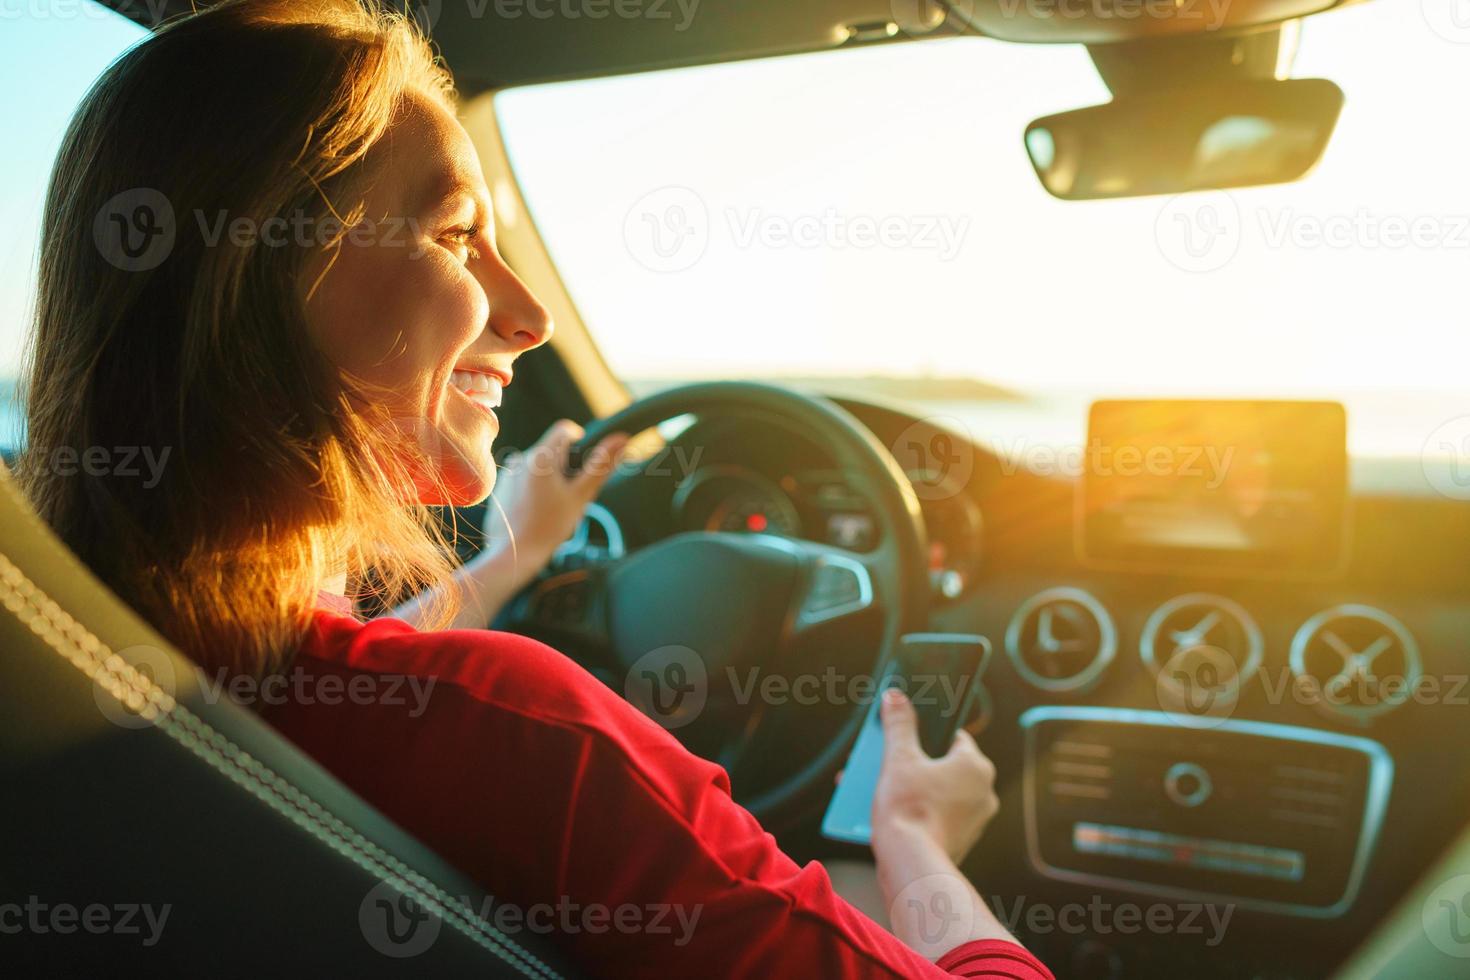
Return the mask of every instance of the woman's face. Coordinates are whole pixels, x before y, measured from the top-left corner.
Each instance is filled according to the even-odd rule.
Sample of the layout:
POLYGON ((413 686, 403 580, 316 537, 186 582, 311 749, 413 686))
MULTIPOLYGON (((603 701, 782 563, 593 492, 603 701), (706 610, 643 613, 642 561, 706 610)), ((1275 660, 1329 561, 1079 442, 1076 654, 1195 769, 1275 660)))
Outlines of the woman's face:
POLYGON ((553 329, 549 314, 497 255, 488 190, 468 135, 449 112, 427 97, 411 99, 365 162, 368 179, 363 220, 342 239, 336 261, 321 275, 329 257, 307 270, 304 288, 322 276, 306 302, 308 322, 318 346, 334 364, 375 393, 369 397, 389 412, 396 434, 414 439, 433 472, 413 475, 421 503, 463 506, 483 499, 493 487, 496 472, 491 450, 500 425, 495 412, 517 356, 547 341, 553 329))

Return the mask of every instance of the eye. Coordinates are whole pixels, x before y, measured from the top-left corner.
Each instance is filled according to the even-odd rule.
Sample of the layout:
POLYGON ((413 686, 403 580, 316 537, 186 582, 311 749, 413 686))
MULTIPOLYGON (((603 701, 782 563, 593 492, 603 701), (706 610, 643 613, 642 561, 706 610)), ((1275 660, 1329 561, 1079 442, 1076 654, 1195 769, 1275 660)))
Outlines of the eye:
POLYGON ((482 227, 478 224, 472 224, 450 230, 443 236, 443 240, 452 243, 455 247, 464 249, 466 254, 466 261, 479 258, 480 254, 474 243, 482 231, 482 227))

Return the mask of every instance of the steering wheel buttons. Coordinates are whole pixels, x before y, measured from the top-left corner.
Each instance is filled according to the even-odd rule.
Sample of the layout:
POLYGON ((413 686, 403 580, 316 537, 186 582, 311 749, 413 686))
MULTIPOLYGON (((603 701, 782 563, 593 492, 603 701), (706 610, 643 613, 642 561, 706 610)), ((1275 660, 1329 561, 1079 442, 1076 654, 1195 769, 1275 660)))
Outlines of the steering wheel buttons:
POLYGON ((860 601, 862 597, 862 585, 855 572, 842 566, 823 564, 816 569, 810 596, 809 608, 816 611, 822 611, 860 601))

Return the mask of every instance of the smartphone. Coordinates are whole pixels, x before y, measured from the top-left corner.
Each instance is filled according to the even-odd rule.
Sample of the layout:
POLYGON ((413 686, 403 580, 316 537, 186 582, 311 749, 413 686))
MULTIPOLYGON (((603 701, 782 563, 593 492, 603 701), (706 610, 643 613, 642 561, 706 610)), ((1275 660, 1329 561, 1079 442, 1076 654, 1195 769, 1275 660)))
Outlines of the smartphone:
MULTIPOLYGON (((972 710, 991 651, 990 641, 981 635, 924 633, 901 636, 897 654, 887 665, 878 687, 879 693, 895 685, 909 695, 917 713, 920 742, 927 753, 935 758, 947 753, 956 732, 972 710)), ((879 697, 874 698, 826 812, 821 827, 823 836, 833 840, 866 845, 871 843, 871 811, 884 751, 879 697)))

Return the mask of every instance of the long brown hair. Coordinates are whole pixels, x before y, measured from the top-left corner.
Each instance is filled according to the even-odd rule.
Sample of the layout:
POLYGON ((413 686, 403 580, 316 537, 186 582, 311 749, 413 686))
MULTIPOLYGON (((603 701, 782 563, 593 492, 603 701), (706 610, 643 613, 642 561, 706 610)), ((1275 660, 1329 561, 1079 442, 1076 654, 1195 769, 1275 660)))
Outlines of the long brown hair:
POLYGON ((56 162, 44 209, 35 327, 26 364, 27 450, 18 475, 39 512, 104 581, 174 643, 204 665, 260 674, 281 667, 300 644, 323 582, 345 565, 351 579, 399 595, 441 581, 450 570, 436 522, 403 494, 417 461, 363 405, 361 394, 316 350, 306 329, 304 304, 343 236, 305 247, 279 247, 207 232, 242 217, 258 229, 285 216, 340 217, 343 232, 359 218, 364 159, 407 95, 423 94, 452 106, 452 82, 410 20, 349 0, 230 0, 167 26, 120 57, 92 87, 69 126, 56 162), (153 480, 122 464, 129 454, 165 461, 153 480))

